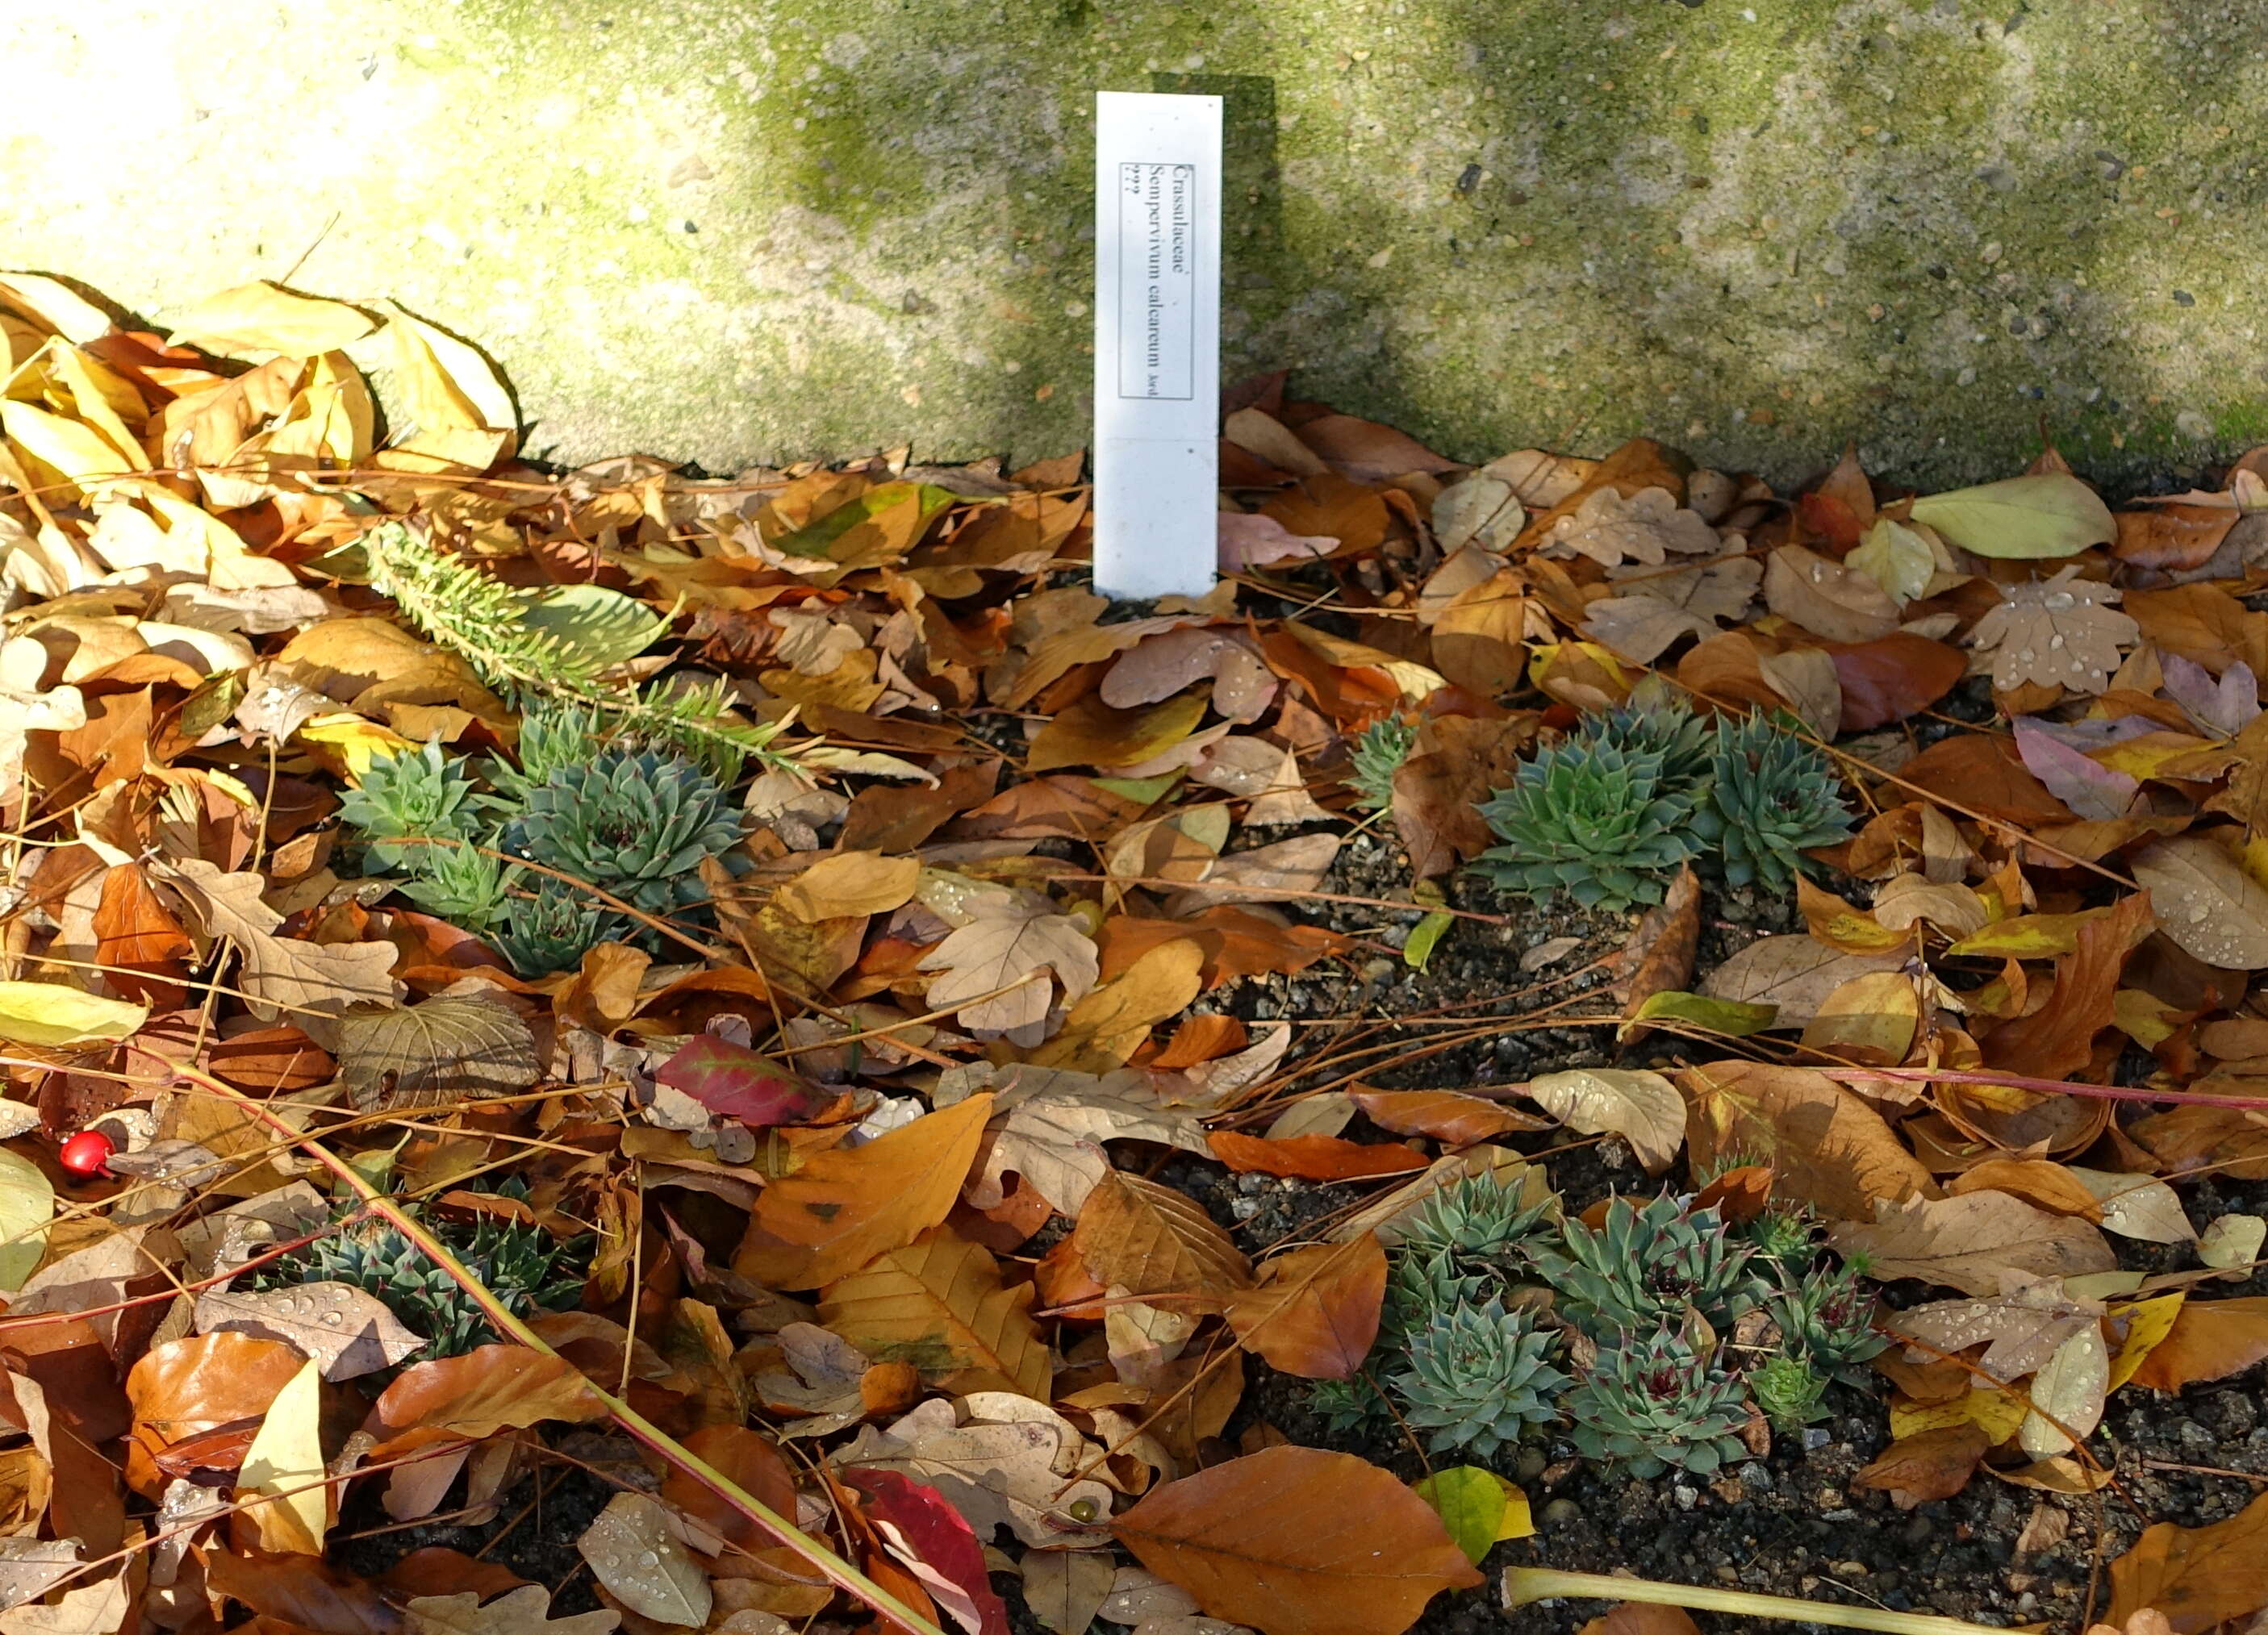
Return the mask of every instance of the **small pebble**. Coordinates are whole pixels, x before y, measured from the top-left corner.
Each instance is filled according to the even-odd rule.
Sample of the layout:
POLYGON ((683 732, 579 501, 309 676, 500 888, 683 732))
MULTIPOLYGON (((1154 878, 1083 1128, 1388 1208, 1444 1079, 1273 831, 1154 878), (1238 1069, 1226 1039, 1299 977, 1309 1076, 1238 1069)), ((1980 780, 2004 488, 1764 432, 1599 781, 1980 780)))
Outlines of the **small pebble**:
POLYGON ((1521 1450, 1516 1464, 1516 1474, 1519 1480, 1524 1483, 1534 1482, 1544 1473, 1549 1463, 1546 1454, 1540 1448, 1528 1448, 1521 1450))
POLYGON ((1545 1526, 1565 1526, 1580 1519, 1583 1513, 1580 1506, 1572 1499, 1561 1498, 1551 1500, 1543 1507, 1540 1520, 1545 1526))
POLYGON ((1802 1448, 1808 1452, 1816 1451, 1828 1446, 1831 1439, 1829 1431, 1819 1427, 1805 1428, 1801 1434, 1802 1448))

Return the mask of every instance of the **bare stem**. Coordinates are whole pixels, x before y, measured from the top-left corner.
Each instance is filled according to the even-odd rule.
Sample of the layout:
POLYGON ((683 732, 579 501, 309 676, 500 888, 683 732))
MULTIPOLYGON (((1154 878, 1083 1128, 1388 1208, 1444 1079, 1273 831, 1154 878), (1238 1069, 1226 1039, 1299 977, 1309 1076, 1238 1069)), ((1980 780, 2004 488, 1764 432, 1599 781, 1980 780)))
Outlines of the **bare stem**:
POLYGON ((1891 1635, 2007 1635, 2007 1631, 1952 1618, 1771 1595, 1577 1572, 1516 1567, 1506 1570, 1502 1602, 1507 1609, 1549 1599, 1569 1598, 1641 1602, 1815 1624, 1882 1631, 1891 1635))

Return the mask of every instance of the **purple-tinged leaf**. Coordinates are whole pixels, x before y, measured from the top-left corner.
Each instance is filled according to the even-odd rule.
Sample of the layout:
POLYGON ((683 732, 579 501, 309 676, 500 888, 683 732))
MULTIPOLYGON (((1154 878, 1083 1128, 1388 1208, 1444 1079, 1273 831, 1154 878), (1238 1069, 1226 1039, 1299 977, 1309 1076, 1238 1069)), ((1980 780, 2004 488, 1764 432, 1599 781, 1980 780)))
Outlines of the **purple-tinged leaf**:
POLYGON ((654 1074, 659 1081, 685 1093, 713 1112, 759 1128, 799 1122, 816 1115, 834 1101, 833 1094, 803 1079, 752 1049, 704 1032, 691 1038, 654 1074))
POLYGON ((2064 743, 2028 717, 2014 722, 2014 737, 2024 765, 2049 790, 2081 818, 2112 819, 2126 816, 2140 790, 2138 779, 2103 766, 2080 750, 2064 743))
POLYGON ((2223 738, 2233 737, 2260 712, 2257 680, 2249 665, 2242 661, 2231 666, 2216 683, 2204 666, 2180 656, 2169 654, 2162 657, 2163 689, 2200 728, 2223 738))

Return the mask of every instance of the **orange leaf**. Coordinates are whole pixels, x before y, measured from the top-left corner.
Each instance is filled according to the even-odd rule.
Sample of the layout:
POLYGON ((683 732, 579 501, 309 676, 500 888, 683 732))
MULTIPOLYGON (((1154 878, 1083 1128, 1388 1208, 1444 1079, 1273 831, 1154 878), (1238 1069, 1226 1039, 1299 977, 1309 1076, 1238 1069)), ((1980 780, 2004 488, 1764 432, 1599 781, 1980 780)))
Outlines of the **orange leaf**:
POLYGON ((1726 1221, 1735 1225, 1756 1220, 1770 1204, 1775 1173, 1769 1166, 1749 1164, 1737 1166, 1720 1174, 1696 1195, 1693 1209, 1716 1208, 1726 1221))
POLYGON ((1449 1537, 1438 1514, 1391 1474, 1352 1455, 1285 1444, 1155 1488, 1113 1524, 1114 1534, 1152 1571, 1188 1590, 1206 1614, 1276 1635, 1399 1635, 1442 1589, 1475 1587, 1484 1580, 1449 1537))
POLYGON ((605 1405, 579 1370, 563 1358, 517 1345, 491 1345, 461 1354, 412 1364, 387 1387, 373 1406, 364 1427, 379 1439, 371 1457, 387 1458, 434 1442, 453 1439, 480 1440, 504 1429, 527 1426, 547 1419, 584 1422, 604 1417, 605 1405))
POLYGON ((1966 656, 1948 644, 1901 629, 1865 642, 1826 645, 1842 689, 1841 732, 1864 731, 1900 721, 1934 703, 1960 681, 1966 671, 1966 656))
MULTIPOLYGON (((700 1427, 683 1439, 686 1449, 714 1467, 760 1502, 785 1517, 794 1517, 796 1502, 794 1473, 774 1442, 743 1425, 718 1424, 700 1427)), ((776 1542, 753 1521, 685 1472, 673 1466, 663 1480, 660 1496, 725 1541, 752 1552, 776 1542)))
POLYGON ((2213 1301, 2187 1300, 2165 1338, 2146 1356, 2131 1377, 2133 1382, 2155 1390, 2172 1391, 2196 1382, 2227 1377, 2268 1358, 2268 1296, 2213 1301))
POLYGON ((1697 1625, 1682 1608, 1640 1602, 1620 1602, 1611 1608, 1608 1613, 1584 1624, 1578 1635, 1701 1635, 1697 1625))
POLYGON ((1423 1154, 1396 1144, 1369 1146, 1334 1137, 1300 1136, 1270 1140, 1229 1132, 1213 1132, 1207 1138, 1216 1155, 1234 1173, 1256 1172, 1324 1182, 1403 1173, 1428 1167, 1428 1161, 1423 1154))
POLYGON ((1101 1287, 1119 1287, 1138 1296, 1205 1294, 1219 1300, 1252 1284, 1252 1271, 1244 1255, 1198 1204, 1174 1189, 1114 1169, 1090 1191, 1069 1243, 1077 1260, 1101 1287))
POLYGON ((1373 1233, 1366 1233, 1344 1243, 1308 1245, 1263 1265, 1259 1286, 1232 1299, 1226 1315, 1240 1341, 1280 1372, 1308 1378, 1340 1380, 1352 1377, 1376 1339, 1388 1272, 1385 1252, 1373 1233))
POLYGON ((1548 1123, 1491 1101, 1450 1090, 1403 1091, 1358 1089, 1350 1097, 1376 1125, 1396 1134, 1428 1136, 1453 1146, 1468 1146, 1511 1131, 1551 1127, 1548 1123))
POLYGON ((298 1372, 305 1360, 297 1349, 280 1341, 257 1338, 232 1331, 171 1341, 155 1347, 136 1363, 125 1383, 134 1415, 126 1469, 129 1485, 154 1499, 166 1485, 155 1461, 170 1448, 222 1426, 263 1415, 284 1384, 298 1372))
POLYGON ((982 1091, 855 1148, 829 1150, 812 1156, 799 1170, 763 1189, 733 1261, 733 1270, 778 1289, 806 1289, 837 1281, 882 1252, 902 1246, 947 1217, 975 1160, 993 1097, 982 1091))
POLYGON ((2176 1635, 2191 1635, 2232 1620, 2249 1617, 2268 1603, 2268 1493, 2224 1521, 2193 1529, 2162 1521, 2145 1529, 2132 1550, 2111 1564, 2112 1603, 2108 1621, 2123 1625, 2135 1612, 2152 1608, 2164 1614, 2176 1635))

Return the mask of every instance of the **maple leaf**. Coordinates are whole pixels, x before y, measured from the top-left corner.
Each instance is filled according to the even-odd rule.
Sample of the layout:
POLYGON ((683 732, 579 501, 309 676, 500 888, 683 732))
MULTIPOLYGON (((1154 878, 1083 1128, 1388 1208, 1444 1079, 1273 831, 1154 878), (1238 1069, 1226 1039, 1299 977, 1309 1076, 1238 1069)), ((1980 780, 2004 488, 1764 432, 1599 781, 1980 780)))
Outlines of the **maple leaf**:
POLYGON ((1155 1141, 1202 1155, 1211 1152, 1196 1116, 1097 1089, 1030 1096, 1017 1101, 994 1118, 976 1177, 965 1191, 969 1202, 979 1210, 995 1207, 1004 1200, 1005 1176, 1012 1172, 1061 1213, 1077 1217, 1091 1191, 1110 1170, 1103 1143, 1120 1139, 1155 1141))
POLYGON ((1093 988, 1100 971, 1095 945, 1075 919, 1045 909, 1013 908, 1005 912, 980 912, 979 917, 953 931, 924 957, 917 969, 941 973, 932 982, 926 997, 932 1009, 954 1008, 960 1024, 980 1032, 1012 1034, 1043 1023, 1054 1000, 1052 987, 1042 977, 1050 971, 1064 988, 1065 1003, 1074 1002, 1093 988))
POLYGON ((1540 553, 1548 557, 1587 556, 1609 568, 1627 561, 1660 566, 1669 551, 1689 555, 1718 551, 1719 536, 1697 513, 1680 508, 1668 488, 1647 487, 1626 497, 1612 487, 1601 487, 1585 497, 1574 513, 1555 521, 1540 553))
POLYGON ((2122 598, 2117 588, 2079 578, 2077 567, 2067 567, 2048 580, 2001 587, 2003 602, 1985 612, 1970 633, 1970 644, 1980 661, 1989 655, 1994 687, 2006 691, 2028 683, 2091 694, 2102 693, 2121 661, 2121 650, 2139 638, 2140 626, 2113 605, 2122 598))
POLYGON ((483 1606, 477 1593, 468 1592, 441 1596, 417 1596, 407 1602, 403 1635, 604 1635, 620 1626, 621 1614, 608 1609, 554 1619, 550 1615, 550 1591, 540 1585, 526 1584, 512 1590, 483 1606))
MULTIPOLYGON (((2073 1335, 2101 1322, 2102 1302, 2068 1296, 2057 1284, 2044 1280, 2020 1285, 2007 1294, 1990 1298, 1933 1302, 1891 1316, 1888 1326, 1943 1353, 1958 1353, 1982 1343, 1988 1346, 1977 1366, 1998 1381, 2008 1384, 2036 1371, 2073 1335)), ((1917 1348, 1912 1359, 1923 1361, 1928 1353, 1917 1348)))

